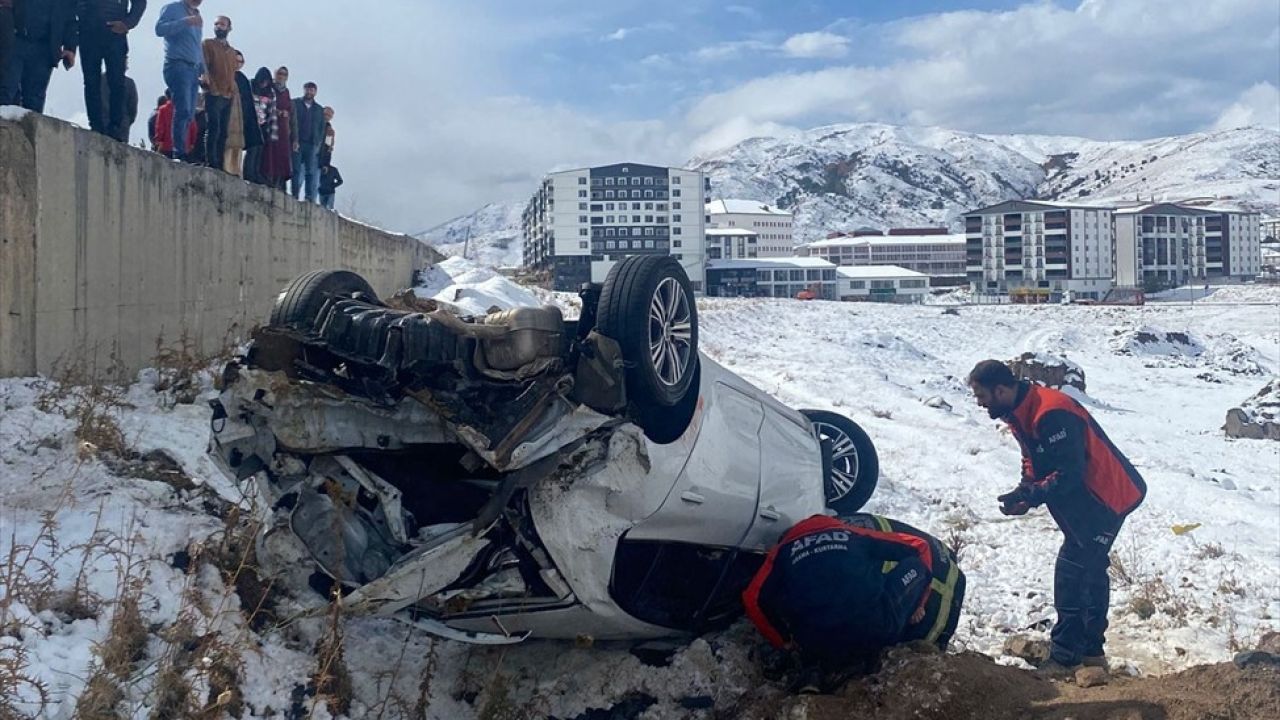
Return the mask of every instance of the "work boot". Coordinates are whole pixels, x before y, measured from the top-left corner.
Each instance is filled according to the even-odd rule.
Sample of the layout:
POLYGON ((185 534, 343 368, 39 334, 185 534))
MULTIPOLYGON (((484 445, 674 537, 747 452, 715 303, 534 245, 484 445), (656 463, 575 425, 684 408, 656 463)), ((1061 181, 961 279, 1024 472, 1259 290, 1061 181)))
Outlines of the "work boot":
POLYGON ((1098 667, 1108 669, 1109 667, 1106 655, 1100 654, 1098 655, 1087 655, 1082 658, 1081 665, 1088 667, 1098 667))
POLYGON ((1069 666, 1052 659, 1049 659, 1035 668, 1035 674, 1046 679, 1058 681, 1064 681, 1073 677, 1080 666, 1078 665, 1069 666))

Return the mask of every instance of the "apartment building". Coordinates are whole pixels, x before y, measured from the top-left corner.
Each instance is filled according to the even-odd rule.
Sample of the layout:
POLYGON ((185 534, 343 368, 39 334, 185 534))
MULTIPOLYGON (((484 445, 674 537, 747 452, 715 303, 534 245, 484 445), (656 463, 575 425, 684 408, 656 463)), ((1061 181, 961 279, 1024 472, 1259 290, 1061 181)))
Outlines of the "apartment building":
POLYGON ((757 233, 757 257, 786 257, 794 255, 794 248, 792 231, 793 217, 792 213, 758 201, 738 199, 716 199, 705 204, 709 228, 747 230, 757 233))
POLYGON ((1137 287, 1153 290, 1196 282, 1211 282, 1232 279, 1252 279, 1262 271, 1261 222, 1259 214, 1204 205, 1158 203, 1118 209, 1114 214, 1116 250, 1116 285, 1123 287, 1137 287))
POLYGON ((935 285, 962 284, 966 279, 966 234, 950 234, 943 228, 933 229, 890 229, 887 235, 857 230, 855 234, 832 237, 803 246, 802 253, 821 258, 840 266, 897 266, 935 278, 935 285))
POLYGON ((994 294, 1037 299, 1051 299, 1069 291, 1077 298, 1102 299, 1111 288, 1115 271, 1115 251, 1112 208, 1043 201, 1015 200, 972 211, 964 215, 967 275, 972 289, 977 294, 994 294))
POLYGON ((544 274, 553 289, 571 291, 588 282, 603 282, 613 264, 627 256, 638 254, 670 254, 682 263, 697 292, 705 286, 705 207, 708 184, 701 171, 629 163, 611 165, 549 173, 529 201, 521 218, 525 242, 524 265, 527 272, 544 274))

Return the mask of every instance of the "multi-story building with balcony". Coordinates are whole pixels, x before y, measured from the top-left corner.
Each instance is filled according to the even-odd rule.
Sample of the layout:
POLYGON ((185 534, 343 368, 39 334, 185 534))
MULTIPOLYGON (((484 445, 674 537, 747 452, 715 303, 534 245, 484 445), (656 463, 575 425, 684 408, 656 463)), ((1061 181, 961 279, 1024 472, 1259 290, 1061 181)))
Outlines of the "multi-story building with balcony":
POLYGON ((521 218, 525 242, 524 265, 527 272, 544 274, 553 289, 573 291, 586 282, 602 282, 615 262, 631 254, 670 254, 681 262, 698 292, 705 284, 705 244, 707 179, 701 171, 626 163, 552 173, 548 175, 530 200, 521 218))
POLYGON ((1192 283, 1255 278, 1261 271, 1261 228, 1259 215, 1231 209, 1170 203, 1160 203, 1117 209, 1114 214, 1116 246, 1116 285, 1123 287, 1136 287, 1152 290, 1192 283))
POLYGON ((1111 208, 1042 201, 1015 200, 972 211, 964 215, 967 275, 972 289, 976 294, 1009 295, 1016 298, 1047 300, 1069 292, 1080 298, 1102 299, 1110 289, 1115 271, 1115 250, 1111 208))

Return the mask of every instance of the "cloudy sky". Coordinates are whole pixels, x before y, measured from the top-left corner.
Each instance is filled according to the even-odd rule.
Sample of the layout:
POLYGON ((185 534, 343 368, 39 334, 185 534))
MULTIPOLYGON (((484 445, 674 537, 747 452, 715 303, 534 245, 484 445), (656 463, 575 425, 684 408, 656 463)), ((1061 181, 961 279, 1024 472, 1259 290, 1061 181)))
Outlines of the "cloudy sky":
MULTIPOLYGON (((546 170, 618 161, 682 164, 691 157, 750 137, 837 122, 872 121, 988 132, 1067 134, 1100 139, 1135 139, 1251 124, 1280 127, 1280 3, 1275 0, 967 0, 618 0, 591 4, 576 0, 206 0, 202 9, 210 35, 214 16, 227 13, 236 23, 230 41, 245 53, 250 67, 290 65, 295 93, 309 79, 320 84, 320 99, 337 108, 338 164, 348 183, 339 193, 339 209, 402 232, 418 232, 489 202, 524 198, 546 170)), ((162 90, 162 43, 152 32, 163 3, 153 0, 142 25, 131 34, 131 74, 140 85, 144 118, 162 90)), ((83 123, 79 68, 55 73, 48 111, 83 123)), ((134 136, 146 134, 141 118, 134 136)))

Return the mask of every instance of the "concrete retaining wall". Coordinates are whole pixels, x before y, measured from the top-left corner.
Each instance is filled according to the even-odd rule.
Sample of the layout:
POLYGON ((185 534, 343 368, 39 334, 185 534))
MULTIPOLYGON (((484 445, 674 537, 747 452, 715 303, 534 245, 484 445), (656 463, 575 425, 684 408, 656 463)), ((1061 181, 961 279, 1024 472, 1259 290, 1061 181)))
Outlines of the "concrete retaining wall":
POLYGON ((363 274, 382 296, 409 285, 413 271, 439 259, 438 253, 419 241, 346 220, 319 207, 212 170, 183 165, 139 149, 128 147, 56 120, 30 114, 15 120, 0 119, 0 376, 24 376, 51 372, 58 366, 86 358, 91 366, 106 367, 113 356, 128 373, 149 365, 156 355, 157 344, 172 345, 186 332, 201 353, 215 352, 264 321, 279 290, 299 273, 322 268, 346 268, 363 274))

